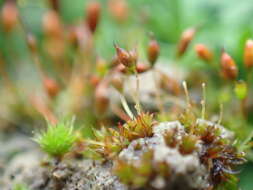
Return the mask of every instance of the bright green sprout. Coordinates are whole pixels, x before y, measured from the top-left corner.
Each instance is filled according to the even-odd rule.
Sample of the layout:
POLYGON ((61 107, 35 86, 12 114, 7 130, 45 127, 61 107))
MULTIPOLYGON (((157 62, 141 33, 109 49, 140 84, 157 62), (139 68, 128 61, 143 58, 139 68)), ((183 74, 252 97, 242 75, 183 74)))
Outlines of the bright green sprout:
POLYGON ((18 184, 14 185, 14 186, 13 190, 28 190, 27 186, 24 184, 18 184))
POLYGON ((64 154, 68 153, 71 149, 76 139, 76 135, 73 132, 73 121, 69 121, 71 122, 60 122, 55 125, 49 124, 47 130, 43 132, 34 138, 34 142, 35 141, 39 144, 43 151, 47 153, 51 156, 59 158, 62 158, 64 154))
POLYGON ((244 81, 240 81, 236 83, 235 86, 234 90, 237 98, 241 100, 245 99, 246 98, 248 93, 248 89, 247 85, 244 81))

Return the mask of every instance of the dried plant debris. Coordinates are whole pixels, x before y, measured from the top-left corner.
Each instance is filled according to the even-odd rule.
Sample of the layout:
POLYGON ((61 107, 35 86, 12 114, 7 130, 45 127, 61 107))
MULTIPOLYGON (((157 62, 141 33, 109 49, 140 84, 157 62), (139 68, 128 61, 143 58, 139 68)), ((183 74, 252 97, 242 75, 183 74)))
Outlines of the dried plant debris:
POLYGON ((236 170, 236 166, 245 162, 243 153, 239 152, 233 145, 234 141, 233 133, 227 130, 223 126, 201 119, 197 119, 193 122, 191 127, 185 127, 182 122, 178 121, 161 123, 157 124, 153 119, 152 115, 148 114, 143 114, 123 125, 118 126, 120 130, 104 128, 100 131, 95 131, 96 141, 87 141, 89 151, 91 151, 100 158, 104 158, 103 161, 88 160, 80 161, 68 159, 45 167, 32 166, 34 168, 27 169, 30 173, 36 171, 31 181, 30 175, 20 173, 22 181, 11 181, 15 183, 25 182, 30 190, 48 189, 52 189, 99 190, 132 190, 130 189, 147 190, 206 190, 219 189, 224 186, 228 186, 232 189, 237 189, 237 180, 235 176, 236 170))

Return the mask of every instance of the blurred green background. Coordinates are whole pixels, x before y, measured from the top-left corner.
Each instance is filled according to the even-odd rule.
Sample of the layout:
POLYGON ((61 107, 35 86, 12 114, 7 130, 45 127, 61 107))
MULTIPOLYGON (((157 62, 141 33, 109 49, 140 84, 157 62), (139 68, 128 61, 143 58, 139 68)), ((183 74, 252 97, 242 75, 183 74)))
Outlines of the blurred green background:
MULTIPOLYGON (((200 41, 215 48, 218 52, 224 45, 228 51, 239 61, 241 57, 241 50, 244 44, 245 40, 253 35, 253 5, 251 0, 245 0, 241 1, 235 0, 213 0, 209 1, 203 0, 161 0, 157 1, 151 0, 128 0, 128 8, 127 19, 122 22, 119 22, 111 16, 106 5, 108 0, 100 0, 103 5, 102 19, 96 34, 98 50, 100 54, 108 58, 113 55, 114 51, 112 44, 116 41, 129 46, 135 43, 146 43, 148 32, 153 32, 161 44, 162 48, 162 56, 167 57, 172 55, 175 44, 178 40, 182 31, 187 27, 196 26, 201 27, 195 41, 200 41)), ((38 37, 43 37, 41 21, 43 13, 48 9, 47 0, 18 0, 18 2, 22 17, 27 28, 38 37)), ((73 24, 82 20, 85 14, 85 8, 86 0, 76 0, 72 1, 66 0, 60 0, 60 11, 61 17, 66 24, 73 24)), ((7 40, 5 34, 1 33, 0 38, 0 46, 3 52, 8 54, 8 47, 11 47, 12 51, 15 55, 15 58, 22 59, 27 54, 24 54, 25 49, 22 45, 22 37, 13 35, 7 40)), ((4 0, 0 0, 0 4, 3 4, 4 0)))
MULTIPOLYGON (((95 40, 98 54, 109 60, 114 54, 113 42, 116 42, 126 47, 131 47, 136 44, 140 45, 141 55, 139 56, 144 56, 149 32, 153 32, 161 45, 161 58, 169 60, 173 59, 176 45, 183 30, 189 27, 196 26, 200 28, 194 41, 204 43, 211 47, 214 51, 219 53, 222 47, 225 47, 228 52, 233 56, 239 66, 241 74, 245 71, 242 65, 242 53, 246 39, 253 38, 253 0, 247 0, 240 1, 236 0, 138 0, 127 0, 126 14, 124 18, 120 20, 114 17, 107 6, 108 0, 99 0, 103 4, 101 21, 96 32, 95 40)), ((15 64, 28 64, 31 62, 29 56, 28 49, 25 42, 23 33, 19 31, 14 31, 8 34, 0 28, 0 51, 7 63, 11 74, 15 77, 19 70, 13 69, 15 64)), ((43 40, 42 17, 44 13, 48 10, 48 2, 45 0, 17 0, 22 20, 26 30, 34 34, 39 40, 43 40)), ((60 14, 61 18, 66 25, 74 24, 83 21, 85 14, 85 6, 88 1, 84 0, 60 0, 60 14)), ((253 190, 253 165, 246 165, 240 177, 242 190, 253 190)), ((187 68, 194 67, 201 67, 201 64, 190 64, 196 61, 196 56, 193 52, 193 47, 182 60, 182 65, 187 68)), ((4 0, 0 0, 0 6, 4 4, 4 0)))

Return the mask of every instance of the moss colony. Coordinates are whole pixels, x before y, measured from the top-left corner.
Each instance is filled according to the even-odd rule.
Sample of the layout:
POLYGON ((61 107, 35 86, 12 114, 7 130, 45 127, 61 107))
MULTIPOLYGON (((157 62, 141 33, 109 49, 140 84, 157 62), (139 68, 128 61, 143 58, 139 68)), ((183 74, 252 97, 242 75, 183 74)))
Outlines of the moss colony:
MULTIPOLYGON (((80 139, 76 141, 77 148, 81 143, 84 147, 83 154, 91 159, 81 159, 76 154, 76 150, 65 155, 65 159, 61 161, 49 162, 42 165, 33 158, 29 166, 24 167, 17 163, 13 163, 17 167, 5 176, 9 184, 24 183, 28 185, 28 189, 37 190, 43 189, 86 190, 102 189, 115 190, 137 189, 200 190, 215 189, 225 185, 235 185, 236 179, 234 175, 236 166, 244 162, 243 153, 238 151, 233 145, 234 141, 234 137, 232 133, 220 125, 201 119, 197 119, 185 123, 189 113, 185 113, 178 121, 157 123, 151 114, 142 114, 124 124, 119 126, 118 130, 112 128, 95 131, 96 140, 83 140, 82 144, 80 139)), ((47 151, 43 144, 42 148, 47 151)), ((51 134, 52 129, 48 128, 51 134)))

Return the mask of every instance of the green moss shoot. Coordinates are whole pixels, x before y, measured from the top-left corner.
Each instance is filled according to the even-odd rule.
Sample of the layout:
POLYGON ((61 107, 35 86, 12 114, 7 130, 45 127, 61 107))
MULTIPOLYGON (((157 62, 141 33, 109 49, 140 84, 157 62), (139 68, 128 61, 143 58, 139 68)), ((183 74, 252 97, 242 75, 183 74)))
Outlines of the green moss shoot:
POLYGON ((44 152, 45 152, 51 156, 54 157, 60 158, 70 151, 76 139, 76 137, 74 133, 73 132, 73 123, 72 121, 70 122, 60 122, 55 125, 48 124, 47 130, 37 135, 34 139, 34 141, 38 143, 44 152))

